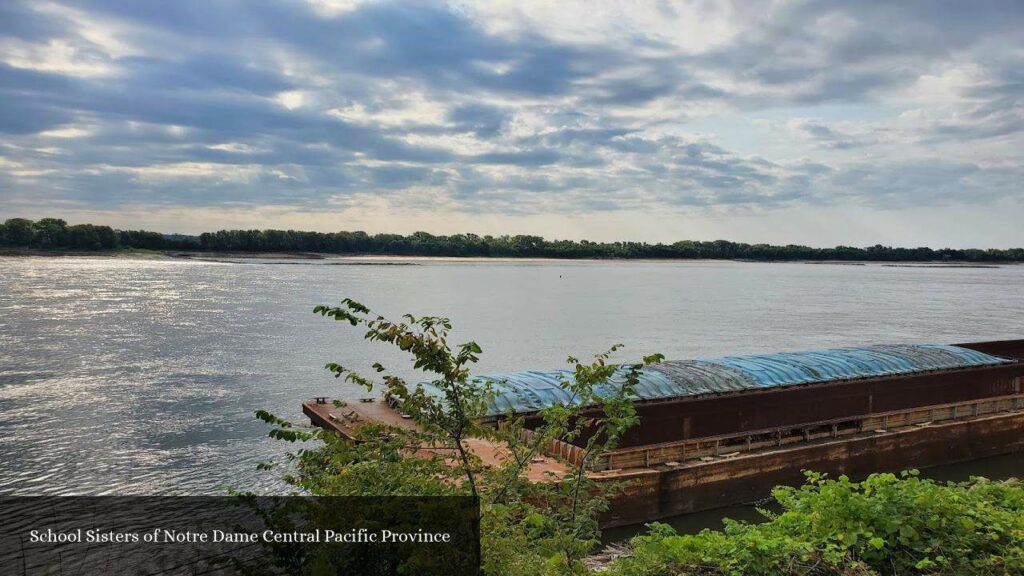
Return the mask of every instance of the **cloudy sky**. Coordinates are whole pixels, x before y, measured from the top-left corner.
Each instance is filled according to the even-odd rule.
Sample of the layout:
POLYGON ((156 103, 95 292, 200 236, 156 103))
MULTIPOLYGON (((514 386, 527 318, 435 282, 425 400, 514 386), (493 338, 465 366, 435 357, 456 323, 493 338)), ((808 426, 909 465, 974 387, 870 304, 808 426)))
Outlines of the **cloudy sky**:
POLYGON ((182 232, 239 227, 541 234, 548 237, 663 241, 724 238, 742 241, 1004 247, 1024 245, 1024 1, 674 2, 535 1, 369 2, 334 0, 239 2, 177 0, 173 2, 4 0, 0 5, 0 217, 62 216, 71 221, 182 232))

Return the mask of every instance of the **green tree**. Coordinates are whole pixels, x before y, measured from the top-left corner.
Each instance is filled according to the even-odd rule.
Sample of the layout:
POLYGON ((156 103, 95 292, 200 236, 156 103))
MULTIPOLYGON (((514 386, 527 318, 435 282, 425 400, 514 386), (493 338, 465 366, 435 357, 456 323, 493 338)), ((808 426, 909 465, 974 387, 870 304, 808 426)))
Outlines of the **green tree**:
POLYGON ((587 473, 588 463, 603 451, 614 448, 624 432, 638 421, 631 397, 641 366, 662 360, 655 354, 636 364, 617 365, 608 361, 619 345, 585 363, 570 357, 572 376, 561 383, 573 400, 546 408, 541 413, 543 424, 526 434, 523 420, 507 413, 499 427, 483 423, 494 394, 493 385, 470 376, 482 350, 475 342, 449 345, 451 323, 447 318, 404 316, 400 322, 377 316, 360 303, 346 298, 340 306, 316 306, 315 312, 362 330, 366 339, 394 346, 412 356, 415 365, 430 381, 412 385, 379 363, 374 364, 371 378, 333 362, 325 366, 337 377, 369 390, 381 387, 385 397, 419 425, 416 430, 373 424, 359 429, 359 442, 349 443, 322 431, 298 427, 262 410, 256 415, 274 426, 270 436, 284 440, 318 440, 314 446, 295 452, 285 480, 305 493, 317 495, 381 495, 468 494, 480 502, 484 567, 488 574, 585 574, 582 558, 598 543, 598 515, 605 510, 616 486, 594 482, 587 473), (565 462, 567 472, 540 483, 527 481, 525 475, 532 461, 554 439, 581 444, 584 454, 577 462, 565 462), (468 446, 470 439, 482 439, 498 445, 506 457, 487 467, 468 446), (614 379, 621 384, 613 395, 598 394, 599 386, 614 379))
POLYGON ((108 250, 118 247, 118 237, 115 231, 108 226, 100 226, 89 224, 80 224, 67 227, 67 247, 83 250, 108 250))
POLYGON ((9 245, 16 246, 30 246, 34 235, 33 228, 33 221, 22 218, 12 218, 5 221, 4 226, 4 242, 9 245))
POLYGON ((61 219, 49 218, 44 218, 36 222, 32 225, 34 237, 32 243, 35 247, 48 248, 64 246, 66 241, 66 234, 67 222, 61 219))

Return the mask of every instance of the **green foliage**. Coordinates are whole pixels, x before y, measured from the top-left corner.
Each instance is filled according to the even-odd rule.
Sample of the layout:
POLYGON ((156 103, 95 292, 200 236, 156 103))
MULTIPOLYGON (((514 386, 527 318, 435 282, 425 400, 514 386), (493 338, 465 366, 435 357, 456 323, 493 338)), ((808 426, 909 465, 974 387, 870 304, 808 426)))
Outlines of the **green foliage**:
POLYGON ((796 245, 777 245, 737 243, 723 240, 709 241, 681 241, 670 244, 637 242, 601 242, 562 240, 548 240, 541 237, 524 235, 480 236, 474 234, 434 235, 424 232, 417 232, 407 236, 392 234, 369 235, 362 231, 325 233, 285 230, 223 230, 200 235, 203 250, 264 252, 299 251, 350 254, 364 254, 412 256, 486 257, 605 258, 630 259, 639 258, 674 259, 745 259, 763 261, 823 260, 856 261, 1024 261, 1024 248, 1001 250, 906 248, 884 246, 819 248, 796 245))
POLYGON ((902 474, 875 474, 859 484, 843 476, 831 481, 816 473, 807 473, 808 482, 799 489, 780 487, 773 492, 784 511, 779 515, 765 513, 768 521, 761 524, 728 522, 724 531, 706 530, 696 535, 678 535, 667 525, 651 524, 650 534, 633 539, 634 556, 616 562, 608 573, 620 576, 663 574, 726 575, 894 574, 924 574, 979 575, 1024 573, 1024 486, 1017 482, 993 482, 982 479, 946 484, 921 479, 915 471, 902 474))
POLYGON ((618 345, 587 363, 569 357, 573 375, 560 383, 574 400, 542 411, 543 424, 525 434, 522 419, 509 416, 497 427, 483 422, 494 393, 490 386, 471 379, 471 369, 483 351, 475 341, 455 345, 448 342, 452 325, 448 318, 403 316, 398 322, 373 314, 369 308, 348 298, 338 306, 317 306, 313 312, 363 331, 366 340, 393 346, 409 354, 429 385, 407 383, 378 362, 372 365, 374 376, 366 376, 334 361, 324 366, 337 378, 369 390, 382 390, 385 398, 419 425, 414 429, 373 424, 360 427, 353 443, 327 433, 308 432, 303 436, 290 423, 261 410, 256 416, 273 426, 271 436, 284 440, 320 440, 289 455, 292 463, 285 479, 301 493, 317 495, 474 495, 480 502, 485 572, 492 574, 585 574, 582 559, 598 545, 598 516, 606 507, 614 486, 595 483, 587 474, 587 465, 601 452, 614 448, 624 433, 638 421, 631 397, 641 366, 662 360, 661 355, 651 355, 638 364, 616 365, 610 360, 618 345), (530 464, 552 440, 577 443, 584 451, 578 462, 565 462, 568 472, 539 483, 526 480, 530 464), (483 463, 468 443, 482 441, 500 447, 504 455, 498 462, 483 463), (610 397, 599 395, 595 388, 620 375, 624 384, 610 397))
POLYGON ((275 427, 270 431, 270 436, 276 439, 292 442, 310 440, 319 435, 317 432, 297 429, 288 421, 281 419, 266 411, 262 410, 257 410, 255 414, 257 418, 275 427))
POLYGON ((1024 262, 1024 248, 999 249, 905 248, 888 246, 816 248, 798 245, 745 244, 723 240, 707 241, 679 241, 671 244, 636 242, 600 242, 545 239, 539 236, 520 235, 482 236, 474 234, 436 235, 418 231, 410 235, 384 234, 370 235, 361 231, 343 231, 327 233, 290 230, 222 230, 197 236, 171 235, 141 230, 112 230, 108 227, 87 225, 67 226, 63 220, 48 218, 37 221, 15 218, 0 225, 0 245, 90 250, 117 247, 157 250, 193 250, 239 252, 307 252, 409 256, 482 257, 516 257, 633 259, 638 258, 669 259, 733 259, 763 261, 825 260, 848 261, 909 261, 1024 262))
POLYGON ((156 232, 115 230, 111 227, 88 224, 69 225, 62 219, 46 218, 36 221, 20 218, 11 218, 0 225, 0 246, 7 246, 46 249, 88 250, 92 251, 109 250, 121 248, 152 250, 171 249, 199 249, 198 240, 193 237, 164 235, 156 232))
POLYGON ((4 244, 15 246, 28 246, 32 241, 34 232, 33 229, 33 221, 21 218, 12 218, 4 221, 2 238, 4 244))

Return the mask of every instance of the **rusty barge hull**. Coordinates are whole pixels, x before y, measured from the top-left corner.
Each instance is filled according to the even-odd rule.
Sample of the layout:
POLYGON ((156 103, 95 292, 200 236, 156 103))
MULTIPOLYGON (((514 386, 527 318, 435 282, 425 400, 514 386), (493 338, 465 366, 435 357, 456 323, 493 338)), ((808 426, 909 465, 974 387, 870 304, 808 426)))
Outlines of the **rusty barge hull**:
POLYGON ((593 465, 610 481, 627 480, 628 484, 601 521, 604 527, 624 526, 730 505, 750 503, 766 498, 774 486, 803 484, 805 470, 857 478, 876 473, 928 467, 1024 451, 1024 340, 968 343, 958 346, 1014 360, 1004 365, 803 386, 778 390, 669 401, 638 406, 642 424, 622 448, 605 455, 593 465))
MULTIPOLYGON (((973 363, 894 374, 817 381, 793 380, 791 385, 773 385, 636 401, 640 422, 617 448, 585 463, 589 474, 600 482, 626 482, 601 522, 603 528, 630 525, 713 508, 756 501, 767 497, 774 486, 802 484, 804 470, 860 477, 873 473, 935 466, 1024 450, 1024 339, 943 346, 921 345, 903 357, 925 361, 935 348, 947 349, 975 361, 974 352, 989 355, 973 363)), ((792 363, 804 369, 822 357, 821 372, 834 368, 827 363, 837 360, 855 364, 863 354, 886 361, 894 350, 879 347, 765 356, 727 357, 713 367, 714 378, 734 377, 734 365, 775 368, 792 363)), ((406 426, 414 425, 384 402, 349 404, 353 420, 322 399, 304 403, 303 410, 315 425, 349 436, 360 420, 406 426)), ((546 457, 528 477, 541 482, 549 473, 560 474, 581 463, 583 451, 579 445, 555 440, 546 450, 546 457)), ((685 386, 700 387, 702 383, 692 377, 696 370, 707 370, 706 363, 679 361, 648 375, 652 391, 677 369, 685 386)), ((534 401, 556 393, 544 373, 521 373, 521 397, 508 396, 509 401, 534 401)), ((485 460, 499 461, 501 448, 482 444, 471 448, 485 460)), ((528 428, 540 424, 535 411, 520 410, 528 428)))
MULTIPOLYGON (((911 409, 924 406, 968 401, 1019 393, 1024 364, 958 370, 941 373, 879 378, 751 392, 641 403, 635 406, 641 423, 626 433, 622 446, 630 447, 774 428, 797 427, 806 423, 856 417, 868 414, 911 409)), ((526 426, 531 427, 542 424, 539 416, 527 417, 526 426)), ((587 412, 587 416, 600 416, 595 412, 587 412)))
MULTIPOLYGON (((857 417, 869 414, 912 409, 924 406, 963 402, 1024 392, 1020 384, 1024 373, 1024 339, 960 344, 956 346, 1015 360, 1002 365, 940 370, 914 374, 876 377, 755 390, 635 402, 640 424, 627 432, 621 442, 623 448, 773 428, 794 427, 811 422, 857 417)), ((526 427, 542 425, 540 415, 524 414, 526 427)), ((596 411, 586 411, 585 416, 600 416, 596 411)))
POLYGON ((604 528, 631 525, 729 505, 750 503, 765 498, 776 485, 798 486, 804 482, 803 470, 808 470, 857 478, 877 472, 892 472, 914 468, 921 468, 1016 452, 1024 450, 1024 411, 925 426, 915 426, 838 440, 818 442, 674 467, 624 469, 606 477, 609 481, 629 481, 601 522, 604 528))

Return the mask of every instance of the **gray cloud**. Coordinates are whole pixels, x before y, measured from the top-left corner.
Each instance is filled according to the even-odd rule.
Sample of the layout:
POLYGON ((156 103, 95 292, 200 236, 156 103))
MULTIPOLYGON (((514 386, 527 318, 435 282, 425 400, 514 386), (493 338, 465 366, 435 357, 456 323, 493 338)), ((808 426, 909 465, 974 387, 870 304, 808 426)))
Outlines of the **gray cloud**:
POLYGON ((175 2, 83 1, 46 14, 26 1, 10 1, 0 8, 0 195, 23 205, 119 207, 140 204, 199 206, 271 204, 306 207, 368 193, 412 204, 439 197, 467 212, 613 211, 648 206, 718 207, 845 203, 898 207, 991 201, 1020 194, 1020 136, 1024 127, 1024 82, 1019 31, 1024 23, 1024 4, 1012 1, 977 6, 959 2, 793 2, 736 18, 735 39, 703 49, 677 47, 670 39, 623 33, 599 43, 550 38, 532 27, 503 30, 441 3, 370 3, 327 16, 300 2, 175 2), (758 115, 793 109, 804 119, 772 134, 782 140, 796 135, 821 157, 755 157, 716 143, 718 135, 690 129, 689 122, 708 117, 736 137, 758 115), (918 83, 964 70, 970 80, 951 87, 940 107, 929 103, 918 83), (988 143, 999 161, 961 157, 948 148, 965 141, 988 143), (857 110, 844 119, 836 106, 857 110))
POLYGON ((448 114, 448 119, 467 131, 471 131, 479 137, 485 138, 492 137, 498 134, 510 119, 510 113, 501 108, 479 104, 471 103, 454 107, 448 114))
POLYGON ((817 120, 809 119, 802 119, 794 122, 794 129, 824 148, 834 150, 842 150, 862 147, 872 144, 871 139, 861 136, 848 134, 817 120))

